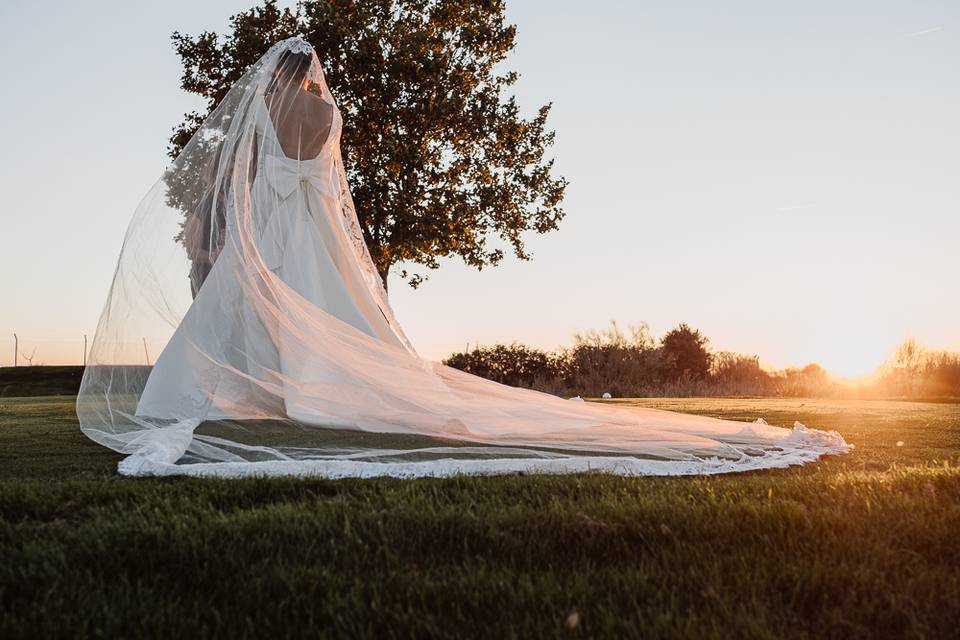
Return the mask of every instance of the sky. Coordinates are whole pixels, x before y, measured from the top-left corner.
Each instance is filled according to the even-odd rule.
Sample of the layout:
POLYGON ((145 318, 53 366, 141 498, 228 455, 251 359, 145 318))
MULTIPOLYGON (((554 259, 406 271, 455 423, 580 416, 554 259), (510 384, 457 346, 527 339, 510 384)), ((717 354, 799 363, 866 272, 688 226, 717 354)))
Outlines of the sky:
MULTIPOLYGON (((654 2, 508 0, 508 19, 518 26, 517 46, 506 66, 522 74, 514 92, 527 115, 551 101, 557 172, 570 180, 560 231, 527 238, 533 261, 506 260, 501 266, 477 272, 452 258, 415 292, 393 278, 390 301, 419 353, 435 360, 474 344, 518 341, 547 349, 570 343, 574 332, 647 322, 656 336, 685 321, 710 337, 712 348, 755 354, 770 368, 818 362, 837 375, 854 378, 871 372, 909 335, 931 348, 960 349, 960 250, 960 3, 945 0, 654 2)), ((251 0, 80 3, 6 0, 0 6, 0 57, 10 62, 0 113, 4 150, 0 157, 0 365, 12 364, 14 331, 21 338, 21 352, 46 365, 81 361, 83 334, 93 337, 127 224, 139 200, 162 173, 169 131, 200 101, 179 89, 180 66, 169 40, 171 32, 225 31, 229 15, 253 6, 251 0)))

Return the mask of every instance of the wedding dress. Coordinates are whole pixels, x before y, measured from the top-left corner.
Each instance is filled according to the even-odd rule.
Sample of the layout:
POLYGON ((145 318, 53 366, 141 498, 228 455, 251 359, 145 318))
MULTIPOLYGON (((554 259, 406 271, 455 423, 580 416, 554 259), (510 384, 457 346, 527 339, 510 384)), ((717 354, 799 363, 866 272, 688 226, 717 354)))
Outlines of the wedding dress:
POLYGON ((312 47, 297 37, 274 45, 233 87, 138 208, 126 236, 108 300, 99 323, 76 406, 82 429, 91 439, 127 455, 118 468, 127 475, 311 475, 345 477, 597 471, 633 475, 674 475, 730 472, 800 464, 849 449, 839 434, 808 429, 797 423, 793 430, 655 410, 570 401, 542 393, 504 386, 419 358, 396 320, 363 239, 339 151, 343 122, 312 47), (153 366, 138 363, 149 359, 148 338, 165 346, 153 366), (297 131, 295 151, 279 132, 297 131), (330 113, 327 124, 303 114, 330 113), (316 156, 299 147, 318 145, 316 156))

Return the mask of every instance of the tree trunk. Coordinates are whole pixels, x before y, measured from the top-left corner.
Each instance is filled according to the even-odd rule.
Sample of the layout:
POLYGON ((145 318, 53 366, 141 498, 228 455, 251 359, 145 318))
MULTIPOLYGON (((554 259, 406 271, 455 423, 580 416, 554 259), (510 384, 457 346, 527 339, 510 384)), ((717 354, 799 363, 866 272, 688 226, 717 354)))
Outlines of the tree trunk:
POLYGON ((388 283, 389 265, 378 270, 378 272, 383 284, 384 290, 388 292, 388 283))

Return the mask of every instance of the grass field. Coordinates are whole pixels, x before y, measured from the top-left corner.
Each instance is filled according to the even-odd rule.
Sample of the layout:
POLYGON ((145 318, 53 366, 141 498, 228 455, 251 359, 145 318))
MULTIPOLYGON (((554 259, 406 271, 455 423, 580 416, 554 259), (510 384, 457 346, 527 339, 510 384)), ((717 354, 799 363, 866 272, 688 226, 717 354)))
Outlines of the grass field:
POLYGON ((548 637, 859 637, 954 638, 960 625, 960 404, 730 399, 643 400, 637 404, 789 426, 796 418, 812 427, 835 428, 857 447, 851 454, 800 468, 720 477, 646 478, 520 476, 404 481, 121 479, 114 472, 118 456, 86 440, 78 431, 71 397, 0 398, 0 636, 119 636, 548 637))

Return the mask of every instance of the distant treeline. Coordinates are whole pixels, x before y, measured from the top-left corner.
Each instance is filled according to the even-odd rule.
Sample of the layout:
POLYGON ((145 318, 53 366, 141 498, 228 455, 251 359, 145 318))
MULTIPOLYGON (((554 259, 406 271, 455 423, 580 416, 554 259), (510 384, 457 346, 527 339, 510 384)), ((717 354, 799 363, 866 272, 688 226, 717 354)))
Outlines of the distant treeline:
MULTIPOLYGON (((656 341, 645 324, 630 329, 626 335, 614 324, 607 330, 575 335, 573 347, 550 352, 516 343, 477 348, 449 356, 444 364, 508 385, 532 388, 567 397, 575 396, 598 397, 608 392, 615 397, 753 396, 876 398, 917 398, 960 397, 960 353, 926 350, 914 340, 906 340, 870 380, 854 384, 835 380, 818 364, 770 372, 760 366, 758 356, 711 351, 706 337, 683 323, 656 341)), ((79 366, 0 367, 0 397, 47 395, 76 395, 84 368, 79 366)), ((134 367, 145 377, 149 367, 134 367)))
POLYGON ((614 397, 702 396, 860 397, 899 397, 922 398, 960 396, 960 353, 927 351, 912 340, 905 341, 891 360, 868 381, 854 384, 834 380, 819 364, 770 372, 761 367, 758 356, 710 351, 708 338, 684 323, 670 331, 659 340, 653 339, 646 324, 630 328, 626 335, 615 323, 608 329, 575 335, 573 346, 550 352, 517 343, 476 348, 451 355, 443 363, 461 370, 509 385, 531 388, 563 396, 597 397, 609 392, 614 397))

